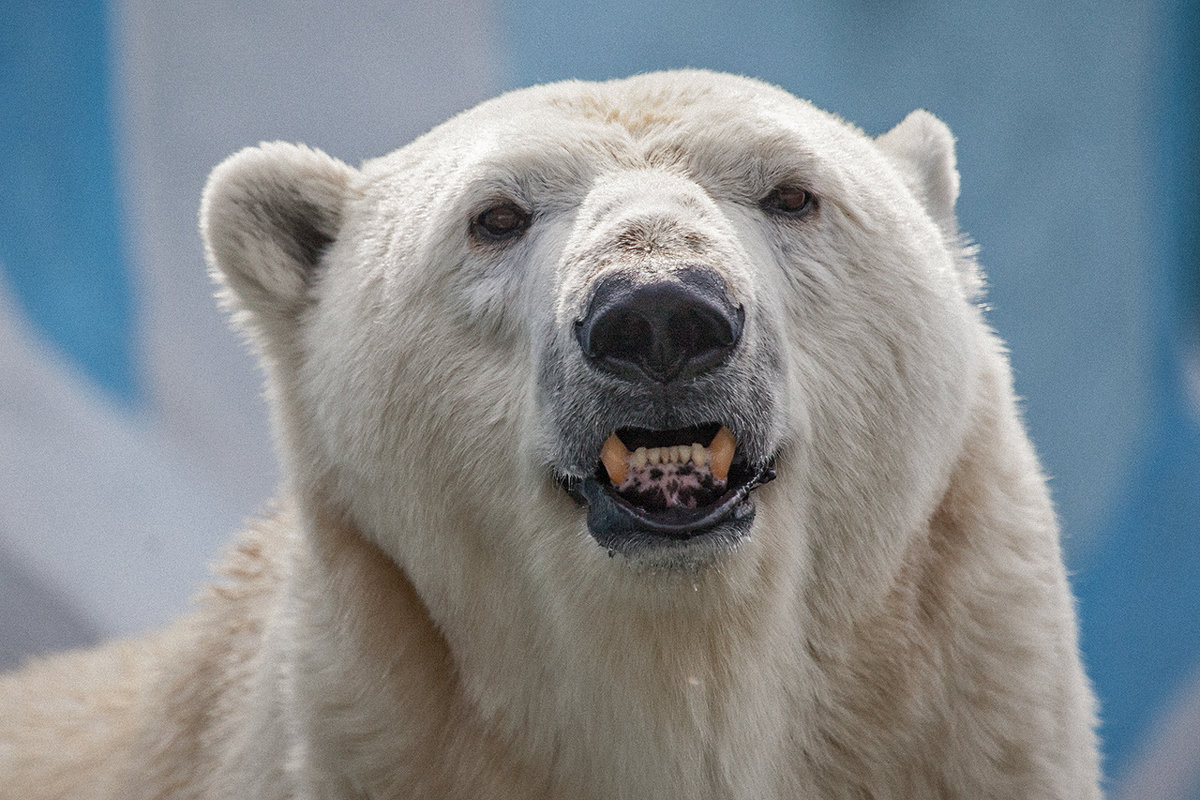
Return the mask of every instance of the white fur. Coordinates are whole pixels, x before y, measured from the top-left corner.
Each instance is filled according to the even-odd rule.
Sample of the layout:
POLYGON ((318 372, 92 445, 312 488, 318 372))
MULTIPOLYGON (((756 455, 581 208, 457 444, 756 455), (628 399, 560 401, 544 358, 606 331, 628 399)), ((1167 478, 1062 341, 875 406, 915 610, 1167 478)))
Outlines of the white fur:
POLYGON ((279 514, 244 537, 194 614, 160 637, 36 665, 0 683, 0 795, 13 797, 500 798, 1098 798, 1093 701, 1078 659, 1074 615, 1045 484, 1017 414, 1004 350, 975 307, 978 269, 957 241, 953 137, 933 115, 918 111, 878 140, 779 90, 747 79, 679 71, 602 84, 564 83, 512 93, 462 114, 407 147, 356 170, 309 149, 276 143, 241 152, 213 171, 201 218, 214 270, 264 362, 287 481, 279 514), (599 277, 621 270, 647 278, 700 259, 718 271, 749 320, 734 373, 778 378, 752 396, 772 412, 754 435, 776 450, 779 479, 757 490, 752 534, 731 551, 685 553, 669 563, 609 554, 590 537, 581 511, 553 481, 552 467, 570 462, 561 429, 590 422, 543 377, 570 353, 569 328, 599 277), (469 221, 500 196, 534 209, 529 233, 499 248, 471 242, 469 221), (782 181, 801 181, 819 197, 819 211, 804 221, 770 219, 757 201, 782 181))

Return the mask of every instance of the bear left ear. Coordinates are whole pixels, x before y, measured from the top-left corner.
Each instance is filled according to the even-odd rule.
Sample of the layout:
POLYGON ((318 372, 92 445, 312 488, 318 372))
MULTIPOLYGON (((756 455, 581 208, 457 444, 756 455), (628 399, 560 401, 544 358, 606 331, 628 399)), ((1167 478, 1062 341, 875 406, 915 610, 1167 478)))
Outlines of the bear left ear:
POLYGON ((251 323, 262 330, 289 324, 308 301, 310 281, 325 248, 334 241, 339 231, 354 169, 322 152, 304 146, 276 142, 242 150, 213 169, 203 195, 199 221, 208 257, 218 281, 224 285, 235 308, 249 316, 251 323))
POLYGON ((947 237, 952 238, 957 235, 957 223, 954 207, 959 191, 959 177, 956 167, 955 140, 948 126, 930 112, 920 109, 912 112, 890 131, 877 137, 876 144, 900 171, 903 179, 947 237))

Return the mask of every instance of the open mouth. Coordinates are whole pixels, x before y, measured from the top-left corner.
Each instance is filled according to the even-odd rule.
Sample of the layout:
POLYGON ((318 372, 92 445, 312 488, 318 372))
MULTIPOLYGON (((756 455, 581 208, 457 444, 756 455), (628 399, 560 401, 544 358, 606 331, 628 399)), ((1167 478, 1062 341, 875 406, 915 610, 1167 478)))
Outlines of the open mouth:
POLYGON ((770 463, 750 464, 730 430, 717 422, 675 430, 655 430, 629 427, 615 430, 603 444, 595 474, 587 478, 564 478, 564 488, 588 507, 588 527, 600 543, 614 548, 634 537, 643 541, 647 535, 682 541, 706 533, 731 518, 747 528, 755 510, 749 492, 776 477, 770 463))

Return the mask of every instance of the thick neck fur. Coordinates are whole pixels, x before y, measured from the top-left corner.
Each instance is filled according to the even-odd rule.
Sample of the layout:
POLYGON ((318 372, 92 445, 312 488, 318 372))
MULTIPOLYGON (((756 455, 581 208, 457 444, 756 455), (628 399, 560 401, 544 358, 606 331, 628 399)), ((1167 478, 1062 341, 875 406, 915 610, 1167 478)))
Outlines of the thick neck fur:
POLYGON ((729 608, 699 595, 714 588, 703 577, 679 578, 681 596, 653 608, 601 609, 581 595, 565 599, 553 624, 573 627, 572 633, 531 629, 544 612, 492 607, 489 622, 470 634, 478 640, 453 651, 402 571, 352 529, 332 524, 315 532, 308 573, 294 587, 300 594, 294 638, 307 667, 296 678, 298 695, 321 697, 323 706, 296 724, 317 743, 307 753, 315 763, 345 774, 355 764, 373 778, 360 780, 370 796, 605 797, 770 797, 788 746, 798 704, 791 687, 806 685, 800 641, 787 642, 799 606, 729 608), (334 742, 321 732, 334 708, 365 716, 350 727, 354 741, 334 742), (479 774, 460 769, 462 764, 479 764, 479 774), (364 615, 361 597, 371 600, 364 615))

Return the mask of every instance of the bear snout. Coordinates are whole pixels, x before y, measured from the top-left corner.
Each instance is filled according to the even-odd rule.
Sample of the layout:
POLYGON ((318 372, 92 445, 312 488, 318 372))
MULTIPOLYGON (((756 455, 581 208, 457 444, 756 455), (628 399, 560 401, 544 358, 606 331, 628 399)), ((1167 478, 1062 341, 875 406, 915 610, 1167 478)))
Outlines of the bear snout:
POLYGON ((724 280, 713 270, 705 267, 689 266, 650 282, 639 282, 626 272, 608 275, 598 282, 591 296, 584 316, 575 323, 576 340, 589 362, 600 369, 622 378, 667 383, 700 375, 717 367, 727 359, 741 339, 745 315, 744 308, 729 301, 724 280))

